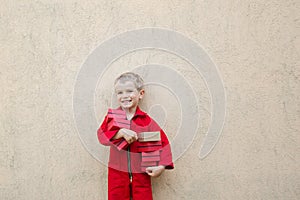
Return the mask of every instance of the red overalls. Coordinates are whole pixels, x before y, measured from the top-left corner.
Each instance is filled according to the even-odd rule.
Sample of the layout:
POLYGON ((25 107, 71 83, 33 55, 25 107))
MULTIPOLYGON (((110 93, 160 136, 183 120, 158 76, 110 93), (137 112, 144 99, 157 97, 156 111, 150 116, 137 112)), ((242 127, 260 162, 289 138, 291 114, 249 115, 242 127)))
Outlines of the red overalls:
MULTIPOLYGON (((118 130, 110 131, 107 130, 108 117, 106 116, 97 132, 97 135, 100 143, 104 145, 110 145, 110 154, 108 166, 108 199, 111 200, 152 200, 151 177, 147 174, 141 171, 141 153, 138 153, 138 141, 131 143, 127 149, 119 151, 114 144, 118 143, 121 139, 116 140, 112 140, 113 136, 117 133, 118 130)), ((130 122, 130 129, 138 133, 149 131, 160 131, 161 135, 162 148, 160 151, 160 160, 159 165, 163 165, 167 169, 173 169, 172 156, 170 145, 166 135, 153 119, 152 119, 144 112, 137 107, 136 113, 130 122)))

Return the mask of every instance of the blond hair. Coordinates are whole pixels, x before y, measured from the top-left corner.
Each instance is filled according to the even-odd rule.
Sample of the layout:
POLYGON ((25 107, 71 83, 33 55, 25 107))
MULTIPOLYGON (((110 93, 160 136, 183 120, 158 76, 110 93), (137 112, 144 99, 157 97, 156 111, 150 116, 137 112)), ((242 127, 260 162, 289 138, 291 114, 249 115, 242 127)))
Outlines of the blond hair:
POLYGON ((137 89, 138 90, 139 90, 143 89, 144 83, 144 82, 140 75, 137 74, 132 72, 127 72, 122 74, 118 77, 117 77, 114 83, 115 86, 118 81, 122 82, 131 81, 132 81, 137 89))

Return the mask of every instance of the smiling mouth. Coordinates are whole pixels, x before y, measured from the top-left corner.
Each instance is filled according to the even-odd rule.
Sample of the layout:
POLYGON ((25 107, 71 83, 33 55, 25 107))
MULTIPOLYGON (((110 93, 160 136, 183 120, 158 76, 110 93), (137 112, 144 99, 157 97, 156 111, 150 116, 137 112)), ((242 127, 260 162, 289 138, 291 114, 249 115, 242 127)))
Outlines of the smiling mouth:
POLYGON ((123 100, 120 102, 124 103, 128 103, 132 101, 133 100, 123 100))

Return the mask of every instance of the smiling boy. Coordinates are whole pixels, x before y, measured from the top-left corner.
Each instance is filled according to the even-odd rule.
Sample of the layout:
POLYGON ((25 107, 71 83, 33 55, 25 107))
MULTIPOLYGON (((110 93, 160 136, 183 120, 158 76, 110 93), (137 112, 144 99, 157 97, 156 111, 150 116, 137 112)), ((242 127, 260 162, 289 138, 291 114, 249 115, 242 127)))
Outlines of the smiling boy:
POLYGON ((139 108, 139 102, 144 96, 145 92, 142 78, 137 74, 130 72, 122 74, 116 79, 114 84, 117 100, 120 106, 117 110, 122 110, 126 112, 126 117, 130 122, 130 129, 122 128, 115 130, 109 130, 108 127, 109 119, 107 115, 97 132, 99 142, 104 145, 110 146, 110 156, 108 166, 108 200, 152 200, 151 177, 158 177, 163 173, 165 169, 173 169, 172 154, 168 139, 164 132, 150 116, 139 108), (159 150, 159 161, 157 166, 153 166, 147 167, 145 171, 141 170, 141 162, 142 164, 141 151, 139 148, 141 144, 138 140, 139 133, 149 131, 156 131, 160 133, 161 143, 161 147, 159 150), (125 140, 129 144, 126 150, 119 150, 115 144, 121 140, 125 140))

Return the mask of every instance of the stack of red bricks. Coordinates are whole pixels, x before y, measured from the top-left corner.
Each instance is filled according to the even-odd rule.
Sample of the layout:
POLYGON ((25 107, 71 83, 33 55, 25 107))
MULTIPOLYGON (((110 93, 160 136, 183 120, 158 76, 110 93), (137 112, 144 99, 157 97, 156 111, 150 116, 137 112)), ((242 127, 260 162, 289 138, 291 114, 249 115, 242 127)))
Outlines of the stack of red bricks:
MULTIPOLYGON (((122 128, 130 129, 130 122, 126 117, 126 112, 122 110, 114 109, 108 109, 108 112, 107 117, 109 118, 108 129, 108 130, 112 131, 113 130, 118 130, 122 128)), ((115 144, 118 150, 120 150, 124 149, 129 145, 125 139, 122 139, 115 144)))
POLYGON ((162 145, 160 135, 160 131, 156 131, 158 132, 143 132, 138 135, 139 141, 138 151, 141 152, 142 157, 141 168, 142 171, 145 172, 147 167, 158 166, 160 159, 160 151, 162 147, 162 145))

